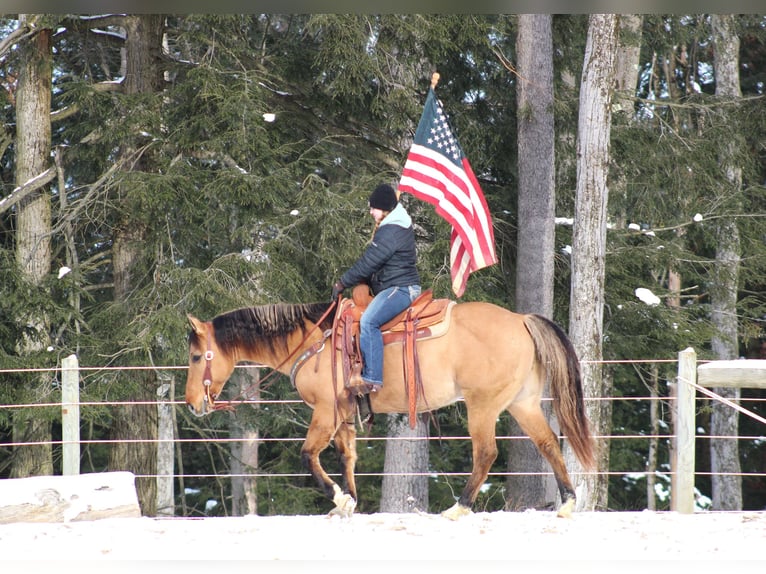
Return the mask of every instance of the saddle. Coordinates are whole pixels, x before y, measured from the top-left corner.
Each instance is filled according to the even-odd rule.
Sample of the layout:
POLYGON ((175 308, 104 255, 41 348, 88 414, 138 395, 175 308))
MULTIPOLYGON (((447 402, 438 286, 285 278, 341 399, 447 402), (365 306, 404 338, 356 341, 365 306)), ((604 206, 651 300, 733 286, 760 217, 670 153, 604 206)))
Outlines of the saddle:
MULTIPOLYGON (((434 299, 431 289, 425 291, 406 309, 381 327, 384 344, 401 343, 403 347, 403 372, 408 400, 410 427, 414 429, 416 425, 417 403, 417 394, 424 395, 417 355, 416 341, 440 336, 447 332, 449 312, 454 302, 448 299, 434 299)), ((340 350, 344 385, 348 389, 352 372, 361 372, 362 364, 362 357, 359 345, 359 322, 362 314, 373 298, 367 285, 361 284, 354 288, 350 299, 341 299, 335 320, 333 331, 334 348, 340 350)), ((333 375, 336 376, 337 366, 333 361, 333 375)))

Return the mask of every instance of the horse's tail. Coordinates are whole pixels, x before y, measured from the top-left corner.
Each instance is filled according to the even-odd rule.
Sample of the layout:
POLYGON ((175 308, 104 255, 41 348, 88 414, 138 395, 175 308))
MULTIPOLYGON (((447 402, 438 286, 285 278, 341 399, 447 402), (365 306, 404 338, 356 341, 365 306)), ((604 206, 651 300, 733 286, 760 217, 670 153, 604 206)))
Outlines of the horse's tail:
POLYGON ((590 433, 588 421, 585 414, 580 367, 576 352, 569 338, 557 324, 543 316, 535 314, 527 314, 523 320, 534 342, 538 359, 545 370, 548 377, 555 410, 562 432, 568 440, 576 456, 586 469, 593 469, 595 460, 593 440, 590 433))

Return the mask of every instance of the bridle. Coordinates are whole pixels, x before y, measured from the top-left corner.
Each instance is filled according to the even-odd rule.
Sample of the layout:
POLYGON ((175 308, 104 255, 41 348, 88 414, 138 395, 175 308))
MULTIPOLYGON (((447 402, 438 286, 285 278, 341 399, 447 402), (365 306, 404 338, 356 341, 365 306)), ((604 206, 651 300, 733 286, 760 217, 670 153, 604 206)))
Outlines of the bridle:
MULTIPOLYGON (((208 331, 206 334, 206 349, 204 356, 206 364, 203 374, 203 386, 204 390, 202 414, 209 412, 207 407, 212 405, 211 410, 234 410, 232 403, 235 401, 229 401, 217 403, 211 393, 212 381, 212 369, 211 365, 214 354, 212 347, 211 335, 208 331)), ((243 391, 240 396, 244 397, 248 395, 252 387, 259 386, 262 390, 270 386, 263 384, 267 379, 279 371, 302 347, 315 330, 316 331, 325 319, 337 304, 337 301, 333 301, 325 312, 310 331, 306 333, 301 342, 287 356, 280 364, 273 368, 271 372, 263 379, 252 385, 243 391)))
POLYGON ((215 404, 212 395, 211 397, 212 375, 212 370, 211 365, 214 354, 212 350, 212 346, 210 334, 208 333, 206 337, 207 350, 205 351, 204 356, 206 363, 203 375, 203 383, 204 391, 203 404, 204 402, 203 413, 207 411, 207 406, 215 404))

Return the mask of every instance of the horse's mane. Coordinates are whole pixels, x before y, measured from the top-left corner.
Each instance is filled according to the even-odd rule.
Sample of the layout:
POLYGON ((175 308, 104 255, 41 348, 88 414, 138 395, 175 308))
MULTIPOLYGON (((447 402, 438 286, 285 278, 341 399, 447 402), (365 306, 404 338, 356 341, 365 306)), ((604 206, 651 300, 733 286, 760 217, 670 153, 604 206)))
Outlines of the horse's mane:
MULTIPOLYGON (((325 302, 321 303, 297 304, 278 303, 238 309, 218 315, 212 320, 216 343, 223 353, 230 354, 235 347, 250 351, 257 351, 265 346, 269 351, 286 350, 287 337, 297 329, 306 332, 308 328, 307 321, 317 323, 332 303, 325 302)), ((333 316, 331 312, 323 320, 319 327, 324 330, 332 326, 333 316)), ((190 341, 201 345, 193 331, 190 335, 190 341)))

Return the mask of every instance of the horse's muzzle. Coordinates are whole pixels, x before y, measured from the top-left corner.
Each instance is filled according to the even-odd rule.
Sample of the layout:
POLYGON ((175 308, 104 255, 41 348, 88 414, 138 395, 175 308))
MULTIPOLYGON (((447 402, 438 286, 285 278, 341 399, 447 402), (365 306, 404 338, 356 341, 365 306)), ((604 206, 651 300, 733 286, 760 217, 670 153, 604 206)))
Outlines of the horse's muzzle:
POLYGON ((193 405, 191 403, 187 403, 187 406, 191 413, 198 417, 202 417, 208 414, 213 410, 209 408, 208 399, 205 397, 199 410, 193 405))

